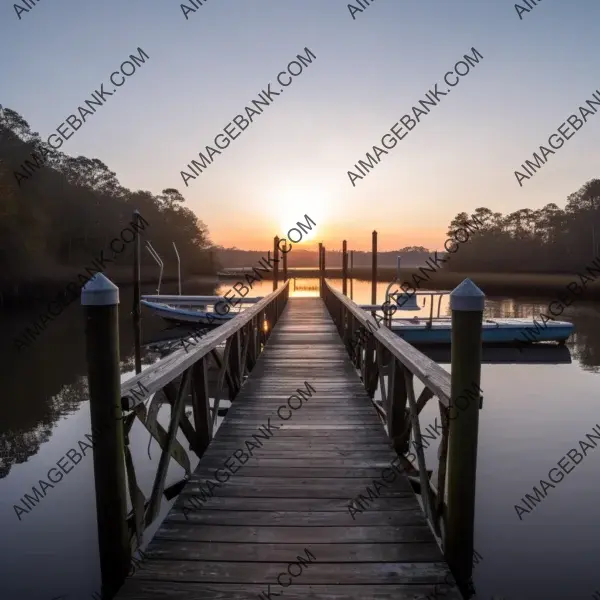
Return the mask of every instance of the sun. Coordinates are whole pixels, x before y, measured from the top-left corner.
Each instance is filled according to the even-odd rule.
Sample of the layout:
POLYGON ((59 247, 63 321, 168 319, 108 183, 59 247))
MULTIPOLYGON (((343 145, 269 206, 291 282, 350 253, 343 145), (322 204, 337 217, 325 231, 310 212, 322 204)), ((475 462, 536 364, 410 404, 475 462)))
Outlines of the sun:
MULTIPOLYGON (((324 221, 327 211, 327 202, 323 194, 312 191, 303 191, 298 190, 285 193, 280 198, 278 203, 279 221, 279 237, 286 237, 291 228, 299 229, 298 223, 305 225, 302 238, 298 243, 302 243, 314 241, 318 236, 322 237, 324 221), (316 224, 316 226, 308 221, 307 217, 316 224), (308 227, 313 227, 310 231, 305 230, 308 227)), ((292 237, 299 235, 295 232, 292 232, 292 237)))

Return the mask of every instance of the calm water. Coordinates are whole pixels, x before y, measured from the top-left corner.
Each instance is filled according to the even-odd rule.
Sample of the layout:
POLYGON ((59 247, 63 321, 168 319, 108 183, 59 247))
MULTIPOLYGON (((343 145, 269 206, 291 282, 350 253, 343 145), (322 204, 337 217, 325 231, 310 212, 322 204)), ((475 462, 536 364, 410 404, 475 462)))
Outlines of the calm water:
MULTIPOLYGON (((475 567, 474 580, 479 598, 521 600, 589 599, 600 586, 600 572, 596 567, 600 553, 600 450, 588 450, 588 454, 521 522, 513 506, 536 485, 560 459, 600 422, 600 311, 595 303, 579 302, 568 309, 562 318, 574 321, 576 332, 568 344, 572 361, 567 364, 485 364, 482 370, 484 405, 480 419, 475 548, 484 559, 475 567)), ((91 452, 74 468, 27 514, 17 516, 13 507, 48 471, 90 431, 82 315, 80 307, 74 306, 49 326, 33 346, 21 354, 11 353, 11 340, 36 314, 2 315, 3 401, 0 405, 0 600, 49 600, 62 594, 71 599, 88 599, 100 586, 91 452)), ((132 431, 131 446, 142 487, 149 494, 159 455, 158 446, 153 442, 148 449, 148 434, 137 422, 132 431)), ((485 316, 527 316, 544 310, 551 299, 489 298, 485 316)), ((132 376, 131 296, 127 291, 121 294, 121 350, 123 379, 132 376)), ((144 313, 143 330, 144 342, 165 328, 161 320, 144 313)), ((354 282, 354 301, 370 303, 370 283, 354 282)), ((438 410, 432 402, 422 411, 422 429, 434 421, 438 410)), ((215 294, 214 286, 184 285, 184 293, 215 294)), ((184 471, 172 465, 166 485, 177 481, 184 471)), ((425 451, 429 467, 435 466, 436 444, 425 451)), ((270 292, 271 283, 255 290, 257 296, 270 292)), ((292 295, 315 295, 314 291, 297 289, 292 295)), ((379 284, 377 300, 382 301, 386 284, 379 284)), ((163 286, 162 293, 176 293, 176 286, 163 286)), ((314 285, 316 280, 297 280, 298 285, 314 285)), ((448 314, 447 297, 442 304, 442 314, 448 314)), ((406 314, 429 314, 429 308, 406 314)), ((160 414, 165 425, 169 410, 160 414)), ((163 502, 163 516, 171 504, 163 502)), ((225 293, 230 284, 216 291, 225 293)), ((155 360, 148 355, 145 365, 155 360)))

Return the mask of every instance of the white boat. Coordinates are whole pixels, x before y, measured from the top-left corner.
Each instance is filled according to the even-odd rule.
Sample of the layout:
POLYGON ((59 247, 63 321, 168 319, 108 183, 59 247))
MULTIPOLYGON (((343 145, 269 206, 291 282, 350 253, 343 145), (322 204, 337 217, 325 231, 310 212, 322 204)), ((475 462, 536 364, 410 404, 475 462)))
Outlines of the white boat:
POLYGON ((256 303, 263 297, 256 297, 234 298, 230 299, 219 296, 182 295, 181 270, 180 257, 174 242, 173 243, 178 263, 178 285, 179 295, 161 295, 160 290, 162 279, 164 263, 149 241, 146 241, 146 247, 159 266, 160 270, 156 295, 141 295, 140 304, 151 310, 159 316, 167 320, 182 323, 191 323, 212 326, 217 326, 231 319, 242 310, 242 305, 256 303), (211 311, 207 310, 209 306, 213 307, 211 311), (229 302, 235 302, 235 307, 229 302), (222 305, 218 310, 216 305, 222 305))
POLYGON ((241 311, 243 304, 252 304, 258 302, 263 297, 237 298, 233 299, 236 304, 235 308, 229 303, 229 299, 219 296, 146 295, 142 295, 141 304, 166 320, 179 322, 203 324, 216 326, 233 318, 241 311), (215 308, 218 304, 221 308, 215 308), (213 309, 207 310, 209 306, 213 309))

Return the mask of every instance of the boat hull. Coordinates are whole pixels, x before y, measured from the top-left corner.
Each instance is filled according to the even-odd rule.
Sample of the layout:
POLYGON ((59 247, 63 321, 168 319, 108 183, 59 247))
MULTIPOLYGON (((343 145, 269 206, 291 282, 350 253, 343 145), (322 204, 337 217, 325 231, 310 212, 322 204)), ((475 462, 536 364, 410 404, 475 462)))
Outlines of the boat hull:
MULTIPOLYGON (((482 343, 487 344, 510 344, 544 342, 550 341, 557 342, 565 342, 574 329, 573 323, 556 321, 546 323, 544 328, 540 323, 535 324, 532 319, 494 319, 485 321, 482 325, 482 343)), ((450 344, 452 333, 450 319, 433 320, 431 328, 427 327, 427 320, 421 318, 418 323, 412 323, 409 319, 401 322, 394 320, 392 324, 392 331, 397 335, 409 343, 422 344, 450 344)))
POLYGON ((179 307, 175 307, 164 304, 142 300, 141 304, 153 311, 154 314, 170 321, 208 325, 216 325, 231 320, 237 313, 229 313, 224 315, 220 315, 216 313, 179 307))

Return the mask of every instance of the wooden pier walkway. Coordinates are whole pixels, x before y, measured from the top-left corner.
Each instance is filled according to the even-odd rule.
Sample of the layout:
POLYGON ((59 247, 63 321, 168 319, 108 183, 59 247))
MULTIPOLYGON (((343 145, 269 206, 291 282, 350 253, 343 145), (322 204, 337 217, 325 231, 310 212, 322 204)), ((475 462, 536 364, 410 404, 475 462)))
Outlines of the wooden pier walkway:
POLYGON ((351 515, 347 504, 359 494, 365 495, 397 456, 326 307, 321 298, 290 298, 266 345, 213 440, 209 444, 191 478, 145 552, 146 556, 133 576, 128 577, 116 598, 120 600, 165 600, 269 598, 285 594, 286 600, 314 598, 423 600, 427 598, 461 599, 445 562, 406 475, 396 472, 393 481, 380 488, 380 497, 369 501, 362 512, 351 515), (192 503, 218 468, 221 480, 197 509, 192 503), (264 435, 263 425, 270 429, 272 436, 264 435), (241 464, 249 451, 254 455, 241 464), (257 447, 247 446, 248 439, 257 447))

